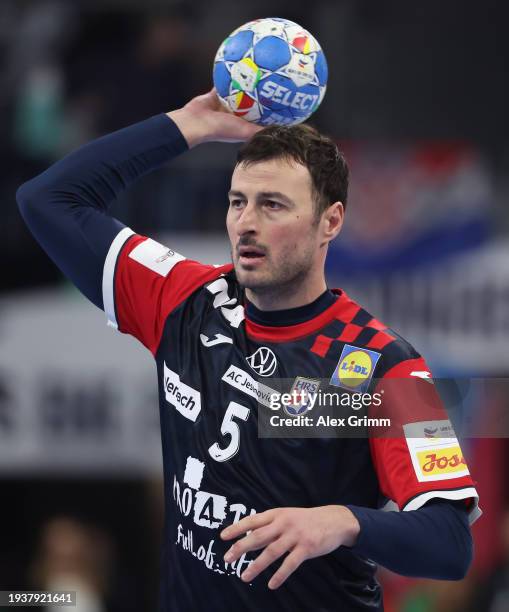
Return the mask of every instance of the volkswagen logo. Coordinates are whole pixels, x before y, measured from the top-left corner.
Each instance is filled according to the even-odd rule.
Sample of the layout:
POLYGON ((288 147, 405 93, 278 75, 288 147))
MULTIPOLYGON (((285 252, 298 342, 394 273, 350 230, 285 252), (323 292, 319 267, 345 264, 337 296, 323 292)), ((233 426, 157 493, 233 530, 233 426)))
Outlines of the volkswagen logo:
POLYGON ((260 347, 251 356, 245 357, 250 367, 258 374, 265 377, 270 376, 275 372, 277 365, 277 360, 275 355, 272 350, 266 347, 260 347))

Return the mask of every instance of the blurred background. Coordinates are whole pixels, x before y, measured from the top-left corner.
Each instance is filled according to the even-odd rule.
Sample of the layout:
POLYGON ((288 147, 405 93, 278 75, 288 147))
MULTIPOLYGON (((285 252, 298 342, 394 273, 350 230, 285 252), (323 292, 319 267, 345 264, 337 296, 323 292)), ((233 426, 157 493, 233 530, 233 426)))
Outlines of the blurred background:
MULTIPOLYGON (((0 589, 78 588, 82 597, 77 612, 125 612, 156 609, 162 513, 161 459, 155 373, 150 356, 131 339, 106 329, 104 317, 68 284, 25 229, 15 203, 15 189, 75 147, 95 137, 160 112, 171 110, 210 88, 213 57, 224 36, 248 19, 276 15, 299 22, 319 39, 329 62, 329 91, 311 123, 338 140, 350 163, 352 180, 346 227, 328 255, 329 286, 340 286, 416 346, 427 358, 436 376, 504 378, 509 374, 509 171, 507 59, 508 45, 502 3, 451 0, 411 3, 400 0, 316 0, 313 4, 273 0, 165 2, 154 0, 0 0, 0 192, 2 228, 0 294, 0 589)), ((114 206, 113 214, 140 233, 148 233, 187 255, 214 264, 230 259, 223 229, 235 145, 204 145, 142 180, 114 206)), ((473 526, 477 556, 468 577, 460 583, 407 580, 382 571, 387 612, 470 611, 501 612, 509 609, 509 445, 501 438, 464 439, 464 450, 480 493, 484 516, 473 526)), ((502 393, 470 405, 471 414, 481 421, 488 401, 504 413, 509 401, 502 393)))

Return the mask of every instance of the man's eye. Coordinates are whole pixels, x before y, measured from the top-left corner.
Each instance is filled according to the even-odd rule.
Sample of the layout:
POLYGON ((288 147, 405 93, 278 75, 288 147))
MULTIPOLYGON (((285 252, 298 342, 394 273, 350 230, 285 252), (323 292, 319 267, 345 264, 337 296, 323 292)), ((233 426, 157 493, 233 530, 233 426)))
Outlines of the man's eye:
POLYGON ((274 210, 279 210, 283 206, 278 202, 270 200, 266 200, 265 204, 269 209, 274 210))
POLYGON ((236 199, 230 201, 230 206, 233 208, 240 208, 240 207, 242 204, 242 200, 236 199))

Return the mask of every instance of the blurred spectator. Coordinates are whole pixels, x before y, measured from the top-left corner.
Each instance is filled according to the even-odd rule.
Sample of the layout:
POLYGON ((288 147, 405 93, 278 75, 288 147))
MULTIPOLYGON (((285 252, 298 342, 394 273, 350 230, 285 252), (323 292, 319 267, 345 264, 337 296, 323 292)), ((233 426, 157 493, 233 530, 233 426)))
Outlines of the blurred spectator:
MULTIPOLYGON (((112 571, 112 543, 107 534, 95 527, 88 526, 70 517, 59 517, 52 519, 43 526, 39 544, 32 570, 32 577, 35 587, 40 590, 57 591, 71 590, 77 592, 76 612, 107 612, 106 598, 112 571)), ((61 608, 49 606, 47 612, 58 612, 61 608)))

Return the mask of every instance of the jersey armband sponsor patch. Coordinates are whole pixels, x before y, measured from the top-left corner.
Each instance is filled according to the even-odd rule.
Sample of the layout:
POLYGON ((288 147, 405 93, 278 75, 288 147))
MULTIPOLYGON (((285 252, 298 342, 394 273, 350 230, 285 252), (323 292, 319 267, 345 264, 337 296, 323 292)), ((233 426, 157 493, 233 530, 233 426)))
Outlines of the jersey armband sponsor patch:
POLYGON ((418 482, 425 482, 451 479, 470 475, 462 451, 449 419, 440 421, 427 421, 408 424, 403 426, 407 445, 418 482))
POLYGON ((186 258, 165 246, 149 238, 133 249, 129 257, 144 266, 162 276, 167 276, 175 265, 186 258))

